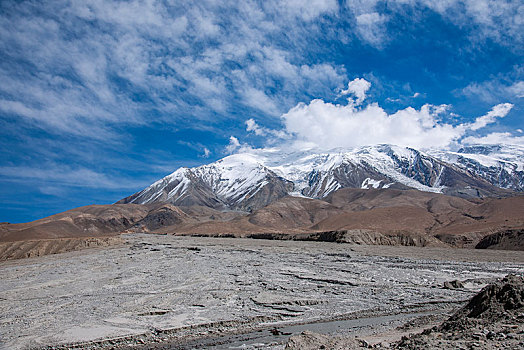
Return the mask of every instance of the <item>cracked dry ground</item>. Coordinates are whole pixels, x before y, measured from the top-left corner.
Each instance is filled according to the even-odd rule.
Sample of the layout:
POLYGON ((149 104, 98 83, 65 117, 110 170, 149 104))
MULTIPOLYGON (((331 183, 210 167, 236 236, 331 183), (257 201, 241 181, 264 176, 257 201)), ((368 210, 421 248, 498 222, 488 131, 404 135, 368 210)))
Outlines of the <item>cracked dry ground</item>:
POLYGON ((124 236, 125 244, 109 248, 101 248, 0 263, 0 348, 17 349, 54 347, 103 348, 155 347, 175 348, 216 347, 236 345, 281 348, 290 335, 309 329, 323 333, 336 333, 375 337, 377 333, 387 333, 411 319, 425 318, 435 322, 457 308, 485 285, 508 274, 524 272, 524 258, 520 252, 457 250, 434 248, 362 246, 332 243, 181 237, 136 234, 124 236), (442 289, 443 282, 459 279, 465 287, 458 289, 442 289))

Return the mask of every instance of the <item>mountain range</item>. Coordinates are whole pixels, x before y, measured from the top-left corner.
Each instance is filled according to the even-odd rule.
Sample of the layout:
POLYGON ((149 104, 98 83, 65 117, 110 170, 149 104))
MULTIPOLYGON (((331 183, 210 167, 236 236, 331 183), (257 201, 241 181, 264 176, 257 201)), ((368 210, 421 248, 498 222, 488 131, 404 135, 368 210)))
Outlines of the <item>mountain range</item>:
POLYGON ((275 149, 255 150, 245 153, 231 155, 212 163, 193 168, 181 168, 144 189, 111 205, 95 205, 77 208, 29 223, 17 224, 0 223, 0 245, 0 259, 32 255, 35 248, 39 252, 56 251, 50 246, 49 239, 103 237, 135 232, 149 233, 331 241, 364 244, 378 244, 464 247, 469 248, 524 249, 524 146, 478 145, 462 148, 455 152, 436 150, 424 151, 389 145, 377 145, 346 150, 285 152, 275 149), (20 241, 32 241, 22 246, 11 243, 20 241))
POLYGON ((411 148, 388 145, 376 145, 346 150, 338 149, 327 152, 306 151, 286 153, 276 149, 260 150, 228 156, 213 163, 193 168, 181 168, 141 191, 123 199, 117 203, 151 204, 156 203, 169 203, 182 206, 199 205, 219 209, 251 211, 265 206, 284 196, 289 195, 320 199, 341 188, 384 189, 388 188, 401 189, 411 188, 426 192, 441 193, 466 198, 504 196, 524 190, 524 146, 478 145, 461 148, 458 152, 432 150, 424 152, 411 148))

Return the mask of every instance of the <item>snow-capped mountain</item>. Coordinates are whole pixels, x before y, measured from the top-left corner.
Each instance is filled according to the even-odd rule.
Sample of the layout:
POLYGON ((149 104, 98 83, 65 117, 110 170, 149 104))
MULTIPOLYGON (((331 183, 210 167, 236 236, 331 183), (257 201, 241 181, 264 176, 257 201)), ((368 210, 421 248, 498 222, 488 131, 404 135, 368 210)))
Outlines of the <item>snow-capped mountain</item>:
POLYGON ((245 210, 249 210, 263 206, 286 195, 293 190, 293 183, 278 175, 263 164, 254 154, 236 154, 224 158, 210 164, 194 168, 180 168, 173 173, 154 183, 142 191, 124 199, 118 203, 128 203, 147 204, 165 202, 183 206, 194 205, 201 205, 221 209, 231 208, 245 210))
POLYGON ((254 150, 250 153, 237 154, 226 157, 213 163, 193 168, 181 168, 143 190, 118 202, 139 204, 168 203, 179 205, 200 205, 222 209, 250 210, 262 207, 288 194, 313 198, 322 198, 340 188, 413 188, 424 191, 469 197, 479 197, 504 194, 506 190, 522 191, 524 187, 524 149, 517 146, 473 146, 461 149, 457 152, 439 151, 423 152, 410 148, 387 145, 379 145, 349 149, 338 149, 327 152, 304 151, 300 152, 285 152, 276 149, 254 150))
POLYGON ((429 152, 434 156, 446 162, 456 165, 461 168, 477 175, 485 179, 492 184, 498 187, 518 191, 524 191, 524 147, 515 145, 474 145, 461 148, 456 152, 435 151, 429 152))

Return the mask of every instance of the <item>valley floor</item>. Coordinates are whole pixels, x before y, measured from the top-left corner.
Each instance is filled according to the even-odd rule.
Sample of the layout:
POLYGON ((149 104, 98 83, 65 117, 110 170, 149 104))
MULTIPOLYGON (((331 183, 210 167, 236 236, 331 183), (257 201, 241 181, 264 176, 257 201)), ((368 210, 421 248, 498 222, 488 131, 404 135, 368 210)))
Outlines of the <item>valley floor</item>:
POLYGON ((353 245, 319 242, 280 241, 228 238, 182 237, 159 235, 131 234, 122 236, 125 244, 0 263, 0 349, 26 349, 56 346, 99 349, 104 348, 229 348, 236 345, 245 348, 282 348, 289 336, 307 330, 319 333, 358 337, 369 342, 391 341, 406 333, 439 322, 456 309, 485 285, 510 273, 524 274, 524 253, 509 251, 353 245), (442 289, 445 281, 460 280, 463 285, 456 289, 442 289), (398 327, 409 321, 410 326, 398 327))

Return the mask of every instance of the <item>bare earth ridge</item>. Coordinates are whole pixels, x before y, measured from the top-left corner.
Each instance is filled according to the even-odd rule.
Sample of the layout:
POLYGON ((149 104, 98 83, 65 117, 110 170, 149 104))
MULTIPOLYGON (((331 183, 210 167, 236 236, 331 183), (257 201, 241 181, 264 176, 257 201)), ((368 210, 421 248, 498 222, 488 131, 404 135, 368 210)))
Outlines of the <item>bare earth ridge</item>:
MULTIPOLYGON (((97 205, 78 208, 29 223, 19 224, 0 224, 0 242, 34 241, 42 239, 107 237, 125 232, 232 237, 331 241, 361 244, 433 246, 447 246, 465 248, 482 248, 524 250, 524 241, 522 233, 524 226, 524 196, 502 198, 466 199, 450 196, 413 190, 385 189, 346 189, 338 190, 322 200, 288 196, 252 212, 223 211, 201 206, 180 207, 169 204, 138 205, 134 204, 97 205)), ((0 261, 9 258, 35 255, 26 243, 26 250, 15 255, 8 256, 0 251, 0 261)), ((38 250, 52 252, 64 250, 58 249, 38 250)), ((25 250, 19 243, 16 249, 25 250)))

